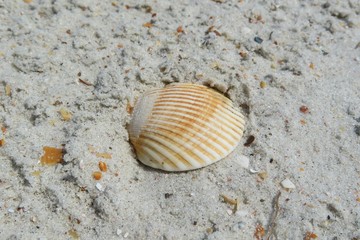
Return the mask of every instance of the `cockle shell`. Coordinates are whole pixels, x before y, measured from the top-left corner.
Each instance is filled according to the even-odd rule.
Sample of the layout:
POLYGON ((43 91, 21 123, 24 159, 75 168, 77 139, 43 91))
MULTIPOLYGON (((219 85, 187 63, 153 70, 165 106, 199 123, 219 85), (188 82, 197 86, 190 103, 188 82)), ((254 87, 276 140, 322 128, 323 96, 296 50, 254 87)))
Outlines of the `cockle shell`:
POLYGON ((181 83, 167 85, 164 89, 157 89, 146 92, 137 102, 134 108, 133 115, 128 128, 130 140, 133 145, 139 160, 146 165, 167 171, 183 171, 195 169, 203 167, 222 159, 235 149, 242 137, 245 123, 243 115, 234 107, 230 99, 212 89, 202 85, 181 83))

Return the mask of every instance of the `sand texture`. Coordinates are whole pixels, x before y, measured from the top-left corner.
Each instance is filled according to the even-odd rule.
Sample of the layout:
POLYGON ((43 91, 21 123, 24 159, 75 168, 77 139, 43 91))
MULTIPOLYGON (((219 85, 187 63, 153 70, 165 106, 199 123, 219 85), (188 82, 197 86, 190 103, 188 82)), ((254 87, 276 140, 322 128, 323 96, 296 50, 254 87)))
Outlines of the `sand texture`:
POLYGON ((158 239, 162 240, 195 239, 360 239, 360 4, 358 0, 300 1, 198 0, 166 1, 23 0, 3 1, 0 7, 0 239, 158 239), (230 98, 245 116, 246 124, 244 136, 235 151, 224 159, 205 168, 189 172, 167 173, 149 168, 138 162, 129 141, 126 126, 131 119, 130 108, 143 92, 174 82, 190 82, 211 86, 230 98))

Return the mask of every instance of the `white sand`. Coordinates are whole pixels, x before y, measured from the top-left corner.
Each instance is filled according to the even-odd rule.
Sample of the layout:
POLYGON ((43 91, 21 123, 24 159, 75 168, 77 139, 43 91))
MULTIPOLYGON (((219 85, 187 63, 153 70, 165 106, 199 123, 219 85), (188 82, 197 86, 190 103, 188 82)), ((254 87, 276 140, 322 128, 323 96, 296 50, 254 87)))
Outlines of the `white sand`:
POLYGON ((307 234, 309 239, 360 239, 360 4, 359 0, 339 1, 256 1, 173 1, 113 1, 47 1, 34 0, 31 4, 19 0, 0 2, 0 124, 7 129, 0 136, 6 142, 0 149, 0 239, 254 239, 257 227, 258 238, 285 239, 303 239, 307 234), (145 91, 172 81, 201 83, 213 82, 228 90, 227 94, 247 117, 246 132, 239 147, 228 158, 203 169, 181 173, 165 173, 145 167, 137 161, 128 140, 126 125, 130 118, 126 110, 127 103, 145 91), (62 147, 66 150, 63 164, 43 167, 39 162, 44 146, 62 147), (106 162, 109 169, 98 182, 91 177, 98 170, 98 161, 106 162), (231 205, 223 201, 222 194, 239 201, 237 212, 233 214, 231 205), (71 110, 72 119, 63 122, 59 109, 71 110), (280 185, 287 178, 295 185, 295 189, 287 190, 280 185), (241 154, 250 159, 250 169, 244 169, 241 154), (255 141, 248 147, 243 146, 249 135, 255 136, 255 141), (94 152, 112 154, 112 159, 103 159, 94 152), (308 107, 309 113, 303 113, 298 109, 304 105, 308 107), (88 82, 91 87, 79 82, 79 78, 88 82), (152 20, 152 27, 142 26, 152 20), (264 88, 259 87, 262 80, 267 84, 264 88), (180 25, 184 32, 176 33, 180 25), (255 42, 255 36, 264 40, 255 42))

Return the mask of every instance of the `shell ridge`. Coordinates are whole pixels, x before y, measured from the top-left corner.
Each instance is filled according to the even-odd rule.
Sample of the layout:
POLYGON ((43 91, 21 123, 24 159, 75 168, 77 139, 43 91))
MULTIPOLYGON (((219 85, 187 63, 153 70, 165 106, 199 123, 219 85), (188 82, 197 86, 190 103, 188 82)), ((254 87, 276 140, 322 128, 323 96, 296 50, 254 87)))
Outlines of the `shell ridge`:
POLYGON ((166 128, 166 126, 165 126, 161 125, 163 126, 159 126, 153 131, 164 131, 164 132, 172 134, 173 133, 181 137, 186 139, 184 146, 191 145, 195 151, 200 151, 200 154, 198 154, 199 157, 204 159, 207 158, 215 159, 221 156, 220 154, 213 150, 214 149, 210 147, 212 146, 207 146, 205 143, 198 140, 193 137, 186 135, 179 134, 179 132, 174 132, 177 131, 173 128, 166 128), (191 143, 186 143, 186 142, 190 142, 191 143))
POLYGON ((212 99, 212 100, 222 104, 231 104, 231 100, 220 94, 214 91, 201 91, 186 89, 186 91, 181 93, 179 93, 179 89, 169 89, 167 90, 162 92, 161 94, 181 94, 191 96, 198 96, 203 98, 204 96, 208 96, 214 99, 212 99), (217 95, 218 94, 220 95, 217 95))
MULTIPOLYGON (((193 108, 195 106, 200 108, 205 107, 212 107, 218 109, 224 113, 227 119, 237 126, 242 126, 242 129, 244 124, 244 120, 239 116, 235 114, 227 108, 226 108, 222 106, 216 105, 210 102, 202 101, 198 101, 204 104, 198 104, 193 102, 197 99, 195 99, 191 100, 185 97, 184 98, 176 97, 174 98, 161 98, 161 100, 176 100, 176 102, 172 103, 173 105, 178 104, 184 104, 184 106, 187 104, 193 108)), ((171 104, 169 103, 157 103, 156 102, 155 107, 166 106, 171 104)))
MULTIPOLYGON (((147 146, 148 145, 144 145, 143 148, 144 152, 148 153, 141 156, 144 159, 141 159, 147 161, 147 163, 153 167, 157 168, 156 165, 155 161, 159 163, 160 163, 161 166, 167 166, 168 169, 178 169, 179 167, 174 163, 163 155, 152 148, 147 146), (150 161, 152 160, 148 157, 147 158, 147 154, 151 156, 154 160, 154 161, 150 161), (159 154, 162 156, 161 158, 159 155, 159 154)), ((140 156, 139 157, 140 159, 140 156)))
POLYGON ((188 127, 195 126, 200 129, 207 129, 207 131, 211 131, 210 130, 220 137, 222 138, 220 139, 226 140, 226 143, 231 145, 231 144, 235 139, 236 141, 236 137, 232 136, 228 133, 226 129, 223 129, 223 126, 216 124, 212 125, 208 122, 198 119, 195 121, 191 121, 194 119, 184 116, 185 115, 173 114, 167 114, 169 115, 162 116, 161 119, 165 121, 173 121, 188 127))
MULTIPOLYGON (((229 127, 224 125, 220 124, 214 120, 207 122, 201 118, 195 119, 194 116, 188 115, 180 110, 178 108, 177 112, 171 112, 167 111, 167 112, 163 109, 158 111, 155 107, 153 112, 159 114, 163 114, 162 117, 167 116, 175 117, 176 118, 186 120, 188 121, 187 124, 196 124, 201 126, 204 125, 208 127, 212 124, 219 130, 221 130, 225 132, 230 137, 226 137, 228 138, 230 142, 237 139, 236 135, 238 134, 238 133, 229 127)), ((215 119, 218 120, 222 122, 223 121, 217 118, 215 119)))
MULTIPOLYGON (((161 104, 155 103, 154 107, 154 111, 165 109, 171 109, 171 107, 176 107, 180 109, 181 108, 183 112, 184 111, 192 112, 192 113, 196 114, 196 117, 200 117, 205 118, 207 117, 200 114, 201 111, 207 111, 204 109, 208 109, 208 106, 204 105, 191 104, 191 102, 185 102, 187 101, 179 102, 181 101, 173 103, 161 104)), ((209 113, 208 115, 210 115, 216 118, 224 124, 226 124, 232 129, 237 132, 237 128, 241 128, 242 131, 244 127, 239 121, 239 123, 235 120, 233 115, 229 115, 227 112, 221 111, 224 109, 218 108, 215 109, 211 111, 213 112, 220 111, 221 113, 220 117, 221 116, 225 118, 231 123, 231 125, 226 123, 222 118, 217 117, 217 115, 210 112, 209 113)))
MULTIPOLYGON (((202 138, 198 140, 200 141, 203 140, 204 142, 207 137, 206 135, 199 133, 201 132, 198 131, 202 129, 200 127, 196 127, 196 131, 188 127, 182 126, 178 124, 175 122, 160 120, 158 119, 154 122, 150 120, 149 123, 148 121, 149 126, 159 127, 160 124, 162 127, 166 127, 166 126, 171 129, 173 129, 176 127, 183 131, 187 131, 194 135, 195 136, 201 137, 202 138)), ((210 131, 205 132, 210 136, 211 142, 216 144, 217 149, 223 154, 226 152, 228 152, 231 145, 227 144, 224 144, 218 141, 219 135, 216 135, 210 131)))
MULTIPOLYGON (((142 137, 143 144, 146 146, 150 147, 160 155, 164 156, 163 160, 167 159, 165 160, 172 162, 177 168, 178 169, 183 169, 187 167, 187 164, 183 164, 185 163, 182 161, 175 161, 173 160, 180 159, 172 154, 174 154, 174 152, 170 152, 159 143, 158 142, 151 139, 143 138, 142 137)), ((158 157, 157 159, 153 159, 156 161, 161 164, 161 161, 158 157)))
POLYGON ((145 129, 146 134, 146 138, 150 139, 153 141, 155 141, 165 147, 176 154, 173 155, 178 157, 178 159, 183 159, 185 164, 190 165, 196 166, 200 164, 205 162, 203 159, 192 151, 186 150, 185 143, 182 145, 173 140, 167 136, 159 133, 160 132, 149 132, 145 129), (185 151, 180 151, 183 150, 185 151))

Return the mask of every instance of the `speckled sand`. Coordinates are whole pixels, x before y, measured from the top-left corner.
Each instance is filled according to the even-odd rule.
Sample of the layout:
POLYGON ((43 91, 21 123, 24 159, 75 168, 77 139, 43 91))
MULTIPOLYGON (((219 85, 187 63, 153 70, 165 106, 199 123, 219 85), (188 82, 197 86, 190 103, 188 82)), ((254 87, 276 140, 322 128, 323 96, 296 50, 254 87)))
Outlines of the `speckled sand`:
POLYGON ((250 1, 246 0, 162 1, 137 1, 18 0, 0 2, 0 124, 2 128, 0 154, 0 239, 190 239, 360 239, 360 4, 359 0, 337 1, 250 1), (225 92, 246 117, 246 131, 238 148, 227 158, 203 169, 180 173, 165 173, 148 168, 138 162, 128 141, 126 126, 130 119, 127 108, 142 92, 171 82, 191 82, 211 85, 225 92), (40 165, 44 146, 64 148, 64 161, 54 166, 40 165), (94 180, 93 175, 100 161, 106 162, 108 169, 99 181, 94 180), (222 195, 238 200, 237 212, 233 213, 230 201, 224 202, 222 195), (256 140, 248 146, 244 146, 250 135, 256 140), (285 189, 282 184, 292 183, 296 188, 285 189), (70 113, 68 121, 63 120, 66 112, 70 113), (246 159, 250 159, 250 166, 246 167, 246 159))

